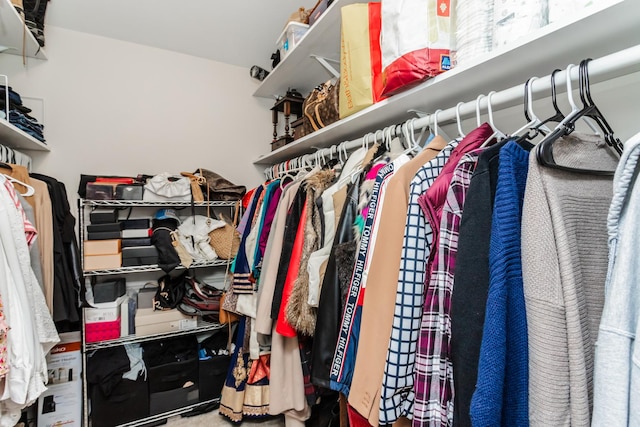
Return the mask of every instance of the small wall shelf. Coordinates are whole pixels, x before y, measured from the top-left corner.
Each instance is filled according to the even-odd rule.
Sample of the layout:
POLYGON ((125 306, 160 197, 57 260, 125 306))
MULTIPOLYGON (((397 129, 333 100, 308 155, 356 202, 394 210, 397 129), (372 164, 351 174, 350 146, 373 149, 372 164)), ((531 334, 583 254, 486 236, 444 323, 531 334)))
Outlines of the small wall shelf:
POLYGON ((47 58, 45 51, 40 46, 31 32, 25 25, 21 17, 15 9, 10 0, 0 0, 0 48, 5 48, 4 53, 19 55, 23 55, 23 45, 25 55, 28 57, 46 60, 47 58))

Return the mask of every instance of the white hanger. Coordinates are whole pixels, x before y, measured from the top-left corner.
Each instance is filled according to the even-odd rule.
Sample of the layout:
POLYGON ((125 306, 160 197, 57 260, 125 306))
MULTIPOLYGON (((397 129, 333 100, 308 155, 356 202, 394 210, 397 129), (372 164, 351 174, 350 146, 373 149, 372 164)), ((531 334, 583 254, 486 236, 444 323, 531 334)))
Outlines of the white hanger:
POLYGON ((8 181, 19 184, 23 186, 27 189, 26 193, 20 193, 21 196, 27 197, 31 196, 35 193, 35 189, 30 185, 29 185, 6 174, 2 174, 8 181))
POLYGON ((435 136, 439 136, 438 118, 438 114, 442 112, 444 110, 438 109, 434 112, 433 117, 433 123, 434 121, 433 128, 434 134, 435 136))
POLYGON ((491 91, 487 96, 487 106, 489 119, 489 123, 494 132, 480 147, 485 147, 489 142, 495 138, 503 139, 507 136, 495 126, 493 118, 492 102, 492 98, 496 93, 496 91, 491 91))
POLYGON ((460 113, 460 107, 465 104, 463 102, 459 102, 456 106, 455 113, 456 111, 456 119, 457 123, 458 137, 462 139, 466 136, 463 131, 462 129, 460 113))
POLYGON ((476 111, 476 115, 477 127, 480 127, 482 123, 481 121, 481 117, 480 104, 481 100, 486 97, 485 95, 481 94, 476 98, 476 107, 475 105, 476 111))
MULTIPOLYGON (((533 89, 532 91, 533 83, 539 78, 534 76, 529 79, 526 85, 527 93, 527 103, 526 108, 530 118, 531 118, 529 122, 520 128, 516 131, 512 133, 513 136, 518 135, 522 132, 526 130, 534 128, 542 123, 540 119, 536 116, 533 110, 533 89)), ((548 133, 550 133, 550 129, 545 125, 543 125, 539 128, 548 133)))

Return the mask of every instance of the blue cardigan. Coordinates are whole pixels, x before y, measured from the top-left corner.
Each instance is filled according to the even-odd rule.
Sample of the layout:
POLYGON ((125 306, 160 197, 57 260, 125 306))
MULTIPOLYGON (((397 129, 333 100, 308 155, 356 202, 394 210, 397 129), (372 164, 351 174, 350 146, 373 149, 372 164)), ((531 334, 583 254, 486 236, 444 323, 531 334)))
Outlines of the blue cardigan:
POLYGON ((476 389, 472 399, 470 412, 473 427, 490 426, 502 426, 517 427, 528 426, 528 348, 526 315, 523 285, 521 251, 521 230, 522 208, 528 169, 530 144, 526 148, 511 140, 499 152, 499 172, 493 213, 489 256, 490 278, 476 389))

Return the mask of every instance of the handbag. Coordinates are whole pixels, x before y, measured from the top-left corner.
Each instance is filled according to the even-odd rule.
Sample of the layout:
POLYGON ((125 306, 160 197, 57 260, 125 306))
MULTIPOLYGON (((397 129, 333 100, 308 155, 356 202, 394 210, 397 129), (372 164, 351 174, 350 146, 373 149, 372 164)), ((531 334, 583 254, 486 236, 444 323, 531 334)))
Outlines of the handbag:
POLYGON ((209 243, 220 259, 228 260, 234 258, 239 249, 241 239, 236 227, 238 218, 239 202, 237 202, 234 211, 234 218, 232 224, 221 214, 218 215, 219 219, 224 222, 225 225, 210 232, 209 235, 210 240, 209 243))
POLYGON ((303 113, 303 120, 301 136, 307 135, 333 123, 339 119, 339 105, 340 79, 338 79, 335 84, 330 80, 314 88, 304 102, 302 107, 303 113))
POLYGON ((188 172, 181 172, 181 175, 187 177, 190 181, 192 197, 194 202, 204 202, 204 196, 202 191, 202 187, 206 187, 206 178, 200 175, 196 175, 188 172))
POLYGON ((205 184, 201 186, 205 199, 212 201, 230 201, 241 200, 246 192, 246 187, 244 186, 234 184, 220 175, 207 169, 200 168, 194 173, 205 178, 205 184))
POLYGON ((185 294, 185 286, 184 282, 186 277, 186 271, 181 274, 174 277, 167 275, 162 276, 158 281, 158 287, 155 295, 153 299, 153 306, 154 310, 170 310, 178 307, 182 301, 185 294))
POLYGON ((156 175, 149 179, 144 186, 145 190, 143 196, 143 201, 187 201, 191 200, 191 184, 189 178, 178 175, 173 175, 166 172, 156 175))
POLYGON ((224 309, 225 301, 229 294, 229 291, 225 291, 221 297, 220 302, 219 319, 219 323, 224 324, 230 324, 236 322, 240 320, 240 316, 233 312, 224 309))

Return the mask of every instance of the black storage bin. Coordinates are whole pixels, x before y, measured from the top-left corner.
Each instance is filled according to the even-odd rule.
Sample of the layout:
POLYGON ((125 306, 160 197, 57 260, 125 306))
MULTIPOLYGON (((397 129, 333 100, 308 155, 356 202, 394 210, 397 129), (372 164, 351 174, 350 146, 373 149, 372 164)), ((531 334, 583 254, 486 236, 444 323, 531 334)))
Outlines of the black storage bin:
POLYGON ((180 408, 197 403, 199 394, 197 384, 193 384, 189 386, 150 394, 149 400, 150 406, 150 415, 153 415, 180 408))
POLYGON ((105 396, 99 386, 95 385, 91 386, 91 422, 93 427, 109 427, 130 422, 139 419, 150 416, 150 410, 148 384, 141 376, 137 381, 132 381, 124 378, 114 389, 110 396, 105 396))
POLYGON ((152 367, 148 367, 149 388, 151 393, 161 392, 176 389, 182 388, 186 383, 191 382, 197 385, 198 379, 198 361, 197 356, 183 361, 176 361, 152 367))
POLYGON ((192 335, 157 341, 148 342, 143 344, 143 358, 146 364, 149 382, 149 389, 150 393, 160 392, 182 388, 186 383, 190 382, 194 384, 198 384, 198 345, 196 337, 192 335))
POLYGON ((214 356, 209 359, 199 361, 199 397, 201 402, 220 397, 225 381, 231 359, 231 356, 227 355, 222 355, 220 356, 214 356))
POLYGON ((119 221, 114 223, 92 224, 87 224, 87 233, 95 233, 116 232, 120 232, 122 229, 122 225, 119 221))

